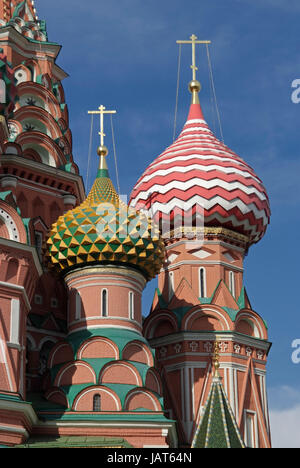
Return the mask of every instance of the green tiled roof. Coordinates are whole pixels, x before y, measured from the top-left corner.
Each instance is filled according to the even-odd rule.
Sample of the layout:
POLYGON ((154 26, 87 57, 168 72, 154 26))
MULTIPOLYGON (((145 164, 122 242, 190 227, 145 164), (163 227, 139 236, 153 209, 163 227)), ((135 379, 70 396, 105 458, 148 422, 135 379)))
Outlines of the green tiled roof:
POLYGON ((231 408, 219 377, 214 377, 212 385, 204 411, 204 412, 194 438, 192 445, 193 448, 245 448, 231 408))
POLYGON ((108 447, 115 448, 133 448, 125 439, 117 438, 98 437, 92 436, 66 436, 62 437, 48 436, 41 436, 39 437, 34 437, 30 438, 27 442, 21 445, 16 446, 13 448, 104 448, 108 447))

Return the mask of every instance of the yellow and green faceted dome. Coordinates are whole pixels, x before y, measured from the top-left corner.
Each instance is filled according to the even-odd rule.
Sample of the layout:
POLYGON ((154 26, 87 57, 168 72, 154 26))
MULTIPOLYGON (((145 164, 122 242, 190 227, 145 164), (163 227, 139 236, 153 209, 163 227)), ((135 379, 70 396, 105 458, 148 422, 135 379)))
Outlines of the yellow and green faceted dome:
POLYGON ((54 267, 59 272, 90 264, 109 263, 125 264, 135 266, 140 269, 149 280, 155 277, 162 265, 164 258, 164 245, 159 232, 153 221, 143 213, 129 207, 121 200, 114 187, 105 164, 99 171, 87 199, 80 205, 59 217, 57 222, 53 224, 47 240, 46 258, 50 267, 54 267))

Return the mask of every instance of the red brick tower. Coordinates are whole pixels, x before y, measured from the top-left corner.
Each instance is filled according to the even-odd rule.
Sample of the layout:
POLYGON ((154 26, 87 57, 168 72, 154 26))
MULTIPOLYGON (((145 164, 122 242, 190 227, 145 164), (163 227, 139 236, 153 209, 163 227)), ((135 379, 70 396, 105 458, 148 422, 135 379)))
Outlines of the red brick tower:
POLYGON ((0 140, 0 285, 1 292, 0 329, 0 444, 19 443, 27 438, 35 417, 30 405, 26 401, 26 388, 31 391, 40 387, 46 358, 51 346, 64 336, 67 310, 63 284, 41 266, 41 248, 45 234, 58 216, 84 199, 84 188, 72 155, 72 138, 68 122, 68 111, 61 82, 67 75, 55 62, 60 50, 60 45, 48 41, 45 22, 38 20, 32 1, 4 1, 0 2, 0 31, 2 48, 0 52, 0 107, 1 117, 0 140))
MULTIPOLYGON (((142 209, 151 214, 160 226, 165 238, 166 256, 165 263, 159 275, 158 284, 151 311, 144 324, 144 334, 156 351, 156 362, 165 383, 165 404, 170 417, 178 421, 178 436, 182 446, 190 446, 207 400, 213 379, 211 363, 215 341, 219 342, 220 354, 220 376, 242 437, 248 447, 270 447, 270 436, 266 389, 266 360, 270 346, 265 322, 251 307, 243 282, 244 260, 250 246, 262 238, 269 222, 270 212, 268 197, 262 183, 251 167, 224 144, 216 138, 205 121, 199 101, 200 83, 195 79, 195 72, 190 87, 192 101, 187 121, 178 137, 146 170, 137 183, 131 195, 131 206, 142 209)), ((191 43, 195 45, 195 36, 191 36, 191 43)), ((196 68, 193 60, 194 73, 196 68)))

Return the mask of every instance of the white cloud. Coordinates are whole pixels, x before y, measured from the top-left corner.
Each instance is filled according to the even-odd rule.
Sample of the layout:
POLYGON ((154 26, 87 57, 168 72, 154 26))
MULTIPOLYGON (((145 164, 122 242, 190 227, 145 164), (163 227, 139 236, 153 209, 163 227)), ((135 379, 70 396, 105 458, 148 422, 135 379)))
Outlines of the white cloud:
POLYGON ((300 448, 300 405, 299 405, 292 408, 283 410, 271 410, 270 413, 271 435, 273 448, 300 448))
POLYGON ((274 387, 269 389, 270 416, 271 436, 273 448, 300 448, 300 389, 285 385, 274 387))

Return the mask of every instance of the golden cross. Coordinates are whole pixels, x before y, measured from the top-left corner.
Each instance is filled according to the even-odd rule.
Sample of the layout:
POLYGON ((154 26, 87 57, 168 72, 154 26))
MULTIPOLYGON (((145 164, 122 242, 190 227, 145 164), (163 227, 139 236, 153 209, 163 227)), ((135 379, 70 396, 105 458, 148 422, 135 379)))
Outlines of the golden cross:
POLYGON ((193 79, 195 82, 196 78, 196 72, 198 69, 196 65, 196 44, 209 44, 212 42, 210 41, 201 41, 196 39, 198 39, 196 35, 193 34, 190 38, 190 40, 185 40, 181 41, 181 40, 176 41, 177 44, 192 44, 192 63, 191 68, 193 72, 193 79))
POLYGON ((104 146, 104 138, 106 135, 104 132, 104 114, 115 114, 116 112, 116 110, 106 110, 106 108, 102 105, 101 104, 98 111, 88 111, 88 114, 99 114, 100 116, 100 130, 99 134, 100 136, 100 142, 101 146, 104 146))

